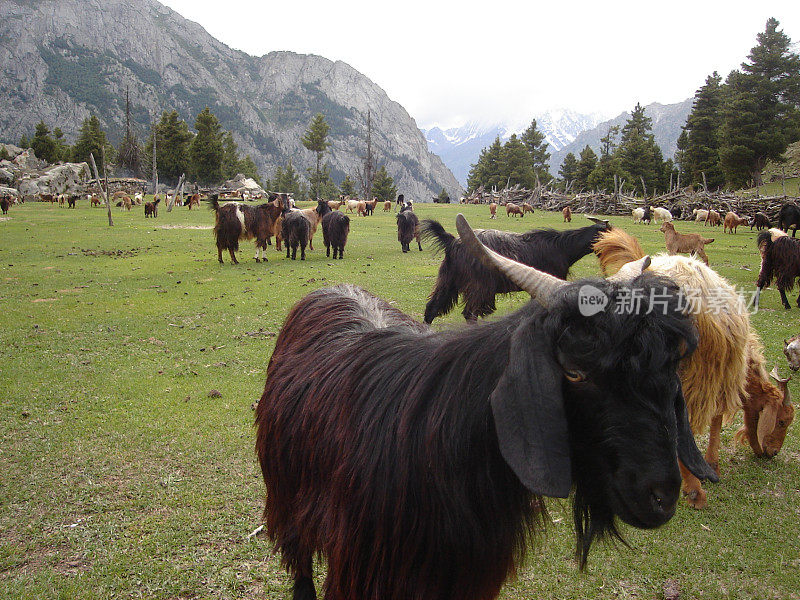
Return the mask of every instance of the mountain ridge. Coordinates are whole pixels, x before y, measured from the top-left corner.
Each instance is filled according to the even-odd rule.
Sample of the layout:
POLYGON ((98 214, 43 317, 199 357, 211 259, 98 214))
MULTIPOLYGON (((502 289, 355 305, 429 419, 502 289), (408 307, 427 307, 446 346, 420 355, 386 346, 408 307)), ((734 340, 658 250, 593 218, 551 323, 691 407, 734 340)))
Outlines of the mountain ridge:
POLYGON ((207 33, 203 27, 154 0, 144 0, 131 4, 118 0, 0 0, 0 67, 9 86, 0 91, 0 135, 15 143, 23 133, 29 135, 41 119, 51 127, 59 127, 73 140, 83 119, 95 113, 112 140, 117 141, 124 130, 124 89, 130 89, 134 129, 143 140, 162 111, 175 109, 191 127, 197 114, 207 105, 236 140, 240 150, 253 158, 262 175, 271 176, 275 168, 291 159, 302 176, 314 163, 314 154, 303 147, 300 140, 314 114, 322 112, 331 127, 328 140, 332 143, 325 157, 337 182, 347 174, 355 176, 365 149, 367 111, 371 115, 373 144, 400 191, 417 200, 429 200, 443 189, 456 198, 462 189, 440 158, 429 151, 425 138, 408 112, 379 86, 345 62, 280 50, 255 57, 231 48, 207 33))

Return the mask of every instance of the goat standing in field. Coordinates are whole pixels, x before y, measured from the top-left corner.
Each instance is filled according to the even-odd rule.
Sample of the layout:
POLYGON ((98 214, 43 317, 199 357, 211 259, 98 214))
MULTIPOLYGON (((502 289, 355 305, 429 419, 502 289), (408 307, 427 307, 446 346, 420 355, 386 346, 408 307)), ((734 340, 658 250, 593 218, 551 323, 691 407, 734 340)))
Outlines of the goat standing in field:
POLYGON ((2 209, 2 214, 7 214, 8 210, 12 203, 11 196, 2 196, 0 199, 0 209, 2 209))
POLYGON ((693 215, 695 222, 705 222, 708 216, 709 211, 705 209, 693 209, 693 215))
POLYGON ((522 205, 523 214, 529 212, 534 215, 534 209, 529 203, 525 202, 522 205))
POLYGON ((507 217, 513 215, 517 216, 524 217, 524 213, 522 208, 518 205, 514 203, 508 202, 506 205, 507 217))
POLYGON ((322 220, 323 242, 326 248, 326 256, 330 256, 331 246, 333 249, 333 259, 337 259, 337 252, 339 259, 343 259, 343 250, 346 244, 350 228, 350 220, 348 216, 337 211, 334 211, 325 215, 322 220))
POLYGON ((305 260, 305 249, 310 237, 311 223, 299 210, 285 210, 283 214, 282 223, 282 235, 286 250, 286 257, 290 258, 291 251, 291 259, 295 261, 298 245, 301 250, 301 260, 305 260))
POLYGON ((653 221, 656 223, 663 222, 671 222, 673 219, 671 212, 665 208, 657 207, 652 210, 653 221))
POLYGON ((571 223, 572 215, 571 207, 567 206, 562 209, 563 222, 571 223))
POLYGON ((267 237, 271 235, 274 222, 281 214, 281 208, 273 203, 266 203, 254 207, 232 202, 221 206, 218 201, 218 195, 214 194, 211 198, 210 208, 215 211, 215 220, 214 233, 218 250, 218 261, 223 264, 222 253, 225 248, 229 251, 232 263, 238 264, 235 253, 239 248, 239 240, 255 239, 256 252, 255 257, 256 262, 261 262, 261 256, 266 263, 267 259, 266 255, 267 237))
POLYGON ((781 207, 778 219, 778 227, 784 232, 788 233, 789 229, 792 228, 792 237, 795 237, 798 227, 800 227, 800 208, 794 202, 788 202, 781 207))
POLYGON ((724 221, 723 228, 723 232, 736 233, 738 226, 747 224, 747 219, 743 217, 739 217, 735 212, 729 211, 726 215, 724 221))
MULTIPOLYGON (((764 287, 769 287, 774 277, 781 297, 781 302, 785 309, 790 309, 790 305, 786 296, 786 291, 793 291, 796 279, 800 278, 800 241, 790 238, 786 233, 779 229, 771 229, 760 232, 757 238, 758 247, 761 257, 761 266, 757 281, 757 289, 754 306, 758 307, 760 295, 764 287)), ((800 308, 800 294, 796 302, 800 308)))
POLYGON ((672 255, 679 253, 688 253, 695 254, 701 258, 707 266, 709 263, 708 258, 704 250, 704 246, 713 242, 715 239, 708 239, 704 238, 698 234, 682 234, 676 231, 674 225, 670 222, 666 222, 661 225, 660 230, 665 234, 665 242, 668 253, 672 255))
POLYGON ((327 202, 323 200, 317 200, 317 207, 307 208, 298 211, 308 220, 310 227, 308 237, 308 245, 310 250, 314 250, 313 245, 313 237, 324 216, 332 211, 327 202))
POLYGON ((410 251, 410 243, 415 237, 418 244, 419 250, 422 251, 420 239, 419 220, 412 208, 408 206, 404 206, 396 216, 398 236, 398 240, 401 244, 402 251, 405 253, 410 251))
MULTIPOLYGON (((424 220, 420 226, 421 235, 432 241, 445 255, 439 269, 436 282, 425 308, 425 322, 430 323, 437 317, 448 313, 457 305, 460 294, 464 301, 463 315, 469 322, 495 312, 495 295, 520 291, 515 284, 497 272, 487 269, 464 248, 459 240, 445 230, 436 220, 424 220)), ((581 258, 592 252, 592 244, 600 232, 610 228, 609 222, 593 219, 595 224, 574 230, 558 231, 547 229, 516 233, 493 230, 477 230, 478 239, 495 252, 561 279, 566 279, 571 266, 581 258)))
POLYGON ((144 214, 145 218, 149 217, 156 218, 158 215, 158 205, 160 202, 160 198, 156 198, 154 202, 146 202, 144 206, 144 214))
POLYGON ((632 266, 627 280, 564 282, 484 249, 459 215, 460 240, 486 268, 497 269, 530 294, 533 300, 504 319, 438 334, 363 289, 345 285, 314 291, 292 308, 280 332, 268 366, 264 391, 256 409, 256 449, 265 485, 265 529, 294 580, 293 600, 314 599, 313 557, 323 555, 327 569, 323 592, 328 600, 382 600, 431 599, 494 600, 506 579, 518 570, 531 536, 543 527, 545 497, 567 497, 574 488, 573 514, 578 564, 584 569, 592 542, 607 535, 620 538, 616 518, 639 528, 659 527, 673 516, 681 487, 676 456, 702 477, 717 478, 695 448, 676 371, 678 361, 692 351, 696 341, 690 318, 678 309, 676 288, 657 276, 640 274, 644 262, 632 266), (579 288, 589 282, 613 302, 635 288, 645 290, 642 308, 630 313, 600 312, 588 318, 579 313, 579 288), (648 291, 667 289, 665 310, 647 310, 648 291))
MULTIPOLYGON (((794 411, 786 389, 775 375, 767 373, 761 343, 750 321, 747 309, 735 288, 709 267, 694 258, 659 254, 651 258, 649 270, 672 280, 681 290, 687 312, 693 315, 699 336, 698 348, 689 361, 684 362, 679 372, 693 432, 697 435, 710 431, 706 460, 718 473, 721 425, 731 421, 740 408, 744 413, 744 426, 736 435, 737 440, 749 443, 756 455, 771 458, 780 450, 794 411)), ((642 258, 644 254, 637 240, 622 230, 615 229, 602 234, 593 247, 605 274, 614 273, 623 265, 642 258)), ((690 506, 700 509, 706 505, 707 496, 699 480, 682 466, 683 488, 690 506)))
POLYGON ((764 229, 770 229, 772 226, 768 216, 762 212, 757 212, 753 218, 750 223, 751 232, 754 226, 758 232, 764 229))
POLYGON ((709 210, 706 218, 705 225, 718 226, 722 224, 722 220, 721 216, 717 211, 713 210, 709 210))

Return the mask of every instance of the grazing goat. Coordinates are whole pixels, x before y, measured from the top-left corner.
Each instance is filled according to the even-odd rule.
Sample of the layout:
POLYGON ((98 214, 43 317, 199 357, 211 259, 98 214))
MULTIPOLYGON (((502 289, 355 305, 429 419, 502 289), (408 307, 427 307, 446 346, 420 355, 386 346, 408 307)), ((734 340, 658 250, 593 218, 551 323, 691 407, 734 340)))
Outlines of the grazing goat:
POLYGON ((736 229, 741 225, 746 225, 748 220, 743 217, 739 217, 735 212, 729 211, 724 218, 723 231, 724 232, 736 233, 736 229))
POLYGON ((705 222, 708 216, 709 211, 704 209, 693 209, 693 214, 695 222, 705 222))
POLYGON ((754 226, 755 226, 758 232, 764 229, 770 229, 772 226, 768 216, 762 212, 757 212, 753 218, 750 224, 751 232, 754 226))
POLYGON ((145 218, 149 217, 156 218, 158 215, 158 205, 160 202, 160 198, 156 198, 154 202, 146 202, 144 205, 144 214, 145 218))
MULTIPOLYGON (((282 555, 282 563, 294 579, 293 600, 316 598, 312 567, 313 555, 323 555, 328 568, 323 591, 328 600, 455 598, 462 600, 496 599, 505 580, 520 566, 531 535, 543 529, 546 497, 568 497, 572 488, 577 560, 584 569, 593 540, 607 536, 621 538, 616 519, 640 528, 656 528, 673 517, 681 485, 676 456, 689 463, 700 477, 716 478, 694 445, 676 371, 679 359, 693 350, 696 338, 690 320, 678 307, 675 287, 654 275, 639 275, 632 282, 593 280, 567 283, 479 248, 472 250, 536 298, 504 319, 437 334, 364 289, 346 285, 314 291, 294 306, 279 334, 268 367, 264 391, 256 408, 256 450, 265 485, 265 530, 282 555), (621 315, 609 310, 586 318, 579 311, 579 288, 588 281, 613 302, 637 288, 669 290, 666 310, 648 311, 646 301, 639 310, 621 315)), ((461 240, 472 248, 477 242, 460 215, 461 240)))
POLYGON ((343 250, 346 244, 350 226, 350 220, 348 216, 337 211, 334 211, 325 215, 322 220, 323 242, 326 248, 326 256, 330 257, 331 246, 333 249, 333 259, 336 260, 338 251, 338 258, 343 260, 343 250))
POLYGON ((522 208, 514 203, 508 202, 506 205, 507 216, 515 215, 519 215, 521 218, 525 216, 522 208))
POLYGON ((233 202, 220 206, 218 200, 218 195, 214 194, 211 198, 210 208, 215 211, 215 220, 214 233, 218 250, 218 261, 223 264, 222 253, 225 248, 229 251, 232 263, 239 264, 234 253, 239 250, 239 240, 255 239, 256 252, 255 257, 256 262, 261 262, 261 256, 266 263, 267 259, 266 254, 267 239, 271 235, 274 221, 281 215, 281 208, 273 203, 267 203, 256 206, 249 206, 233 202))
POLYGON ((315 233, 324 216, 332 211, 326 201, 318 199, 316 207, 308 208, 300 210, 299 211, 309 222, 310 227, 308 237, 308 245, 310 250, 314 250, 312 241, 315 233))
POLYGON ((415 237, 418 244, 419 250, 422 251, 420 239, 419 220, 412 208, 408 206, 404 206, 396 216, 398 240, 401 244, 402 251, 405 253, 410 251, 410 243, 415 237))
POLYGON ((0 209, 2 209, 2 214, 7 214, 8 210, 12 203, 12 200, 10 196, 3 196, 0 200, 0 209))
POLYGON ((392 202, 393 201, 388 200, 384 201, 383 210, 385 212, 390 212, 392 209, 392 202))
POLYGON ((534 215, 534 208, 528 203, 523 201, 522 206, 523 214, 529 212, 534 215))
POLYGON ((800 207, 793 203, 790 202, 783 205, 781 208, 778 219, 778 227, 783 231, 787 233, 790 228, 793 228, 792 237, 795 237, 798 227, 800 227, 800 207))
POLYGON ((571 223, 572 215, 571 207, 567 206, 562 209, 563 222, 571 223))
POLYGON ((190 196, 186 202, 188 206, 188 209, 191 210, 193 206, 195 206, 199 208, 200 204, 200 193, 196 193, 191 196, 190 196))
MULTIPOLYGON (((420 226, 422 236, 430 239, 445 255, 440 267, 435 285, 429 297, 425 312, 425 322, 430 323, 437 317, 449 313, 456 305, 461 294, 464 301, 463 316, 468 320, 475 320, 495 311, 495 296, 499 294, 520 291, 515 284, 497 272, 487 269, 475 260, 472 254, 452 235, 446 232, 438 221, 424 220, 420 226)), ((478 230, 479 240, 493 250, 507 257, 545 272, 562 279, 566 279, 571 265, 584 256, 592 252, 592 244, 599 233, 611 227, 607 221, 596 220, 594 225, 573 230, 557 231, 549 229, 529 231, 525 233, 502 232, 494 230, 478 230)))
POLYGON ((493 202, 488 205, 489 207, 490 215, 490 219, 496 219, 497 215, 496 214, 498 204, 493 202))
POLYGON ((305 248, 310 238, 311 224, 309 220, 303 215, 301 211, 293 210, 287 210, 283 212, 282 225, 282 235, 283 241, 286 247, 286 257, 290 259, 290 250, 291 252, 291 259, 295 261, 298 245, 301 250, 301 260, 305 260, 305 248))
POLYGON ((722 224, 722 219, 720 215, 717 211, 713 210, 709 210, 706 218, 705 225, 718 226, 722 224))
MULTIPOLYGON (((795 240, 779 229, 770 229, 760 232, 757 238, 758 247, 761 257, 761 266, 757 281, 757 289, 755 303, 757 308, 761 292, 764 287, 769 287, 774 276, 785 310, 791 308, 786 296, 786 290, 792 291, 796 280, 800 275, 800 241, 795 240)), ((797 300, 798 307, 800 307, 800 294, 797 300)))
POLYGON ((352 200, 348 199, 347 201, 346 199, 346 212, 348 212, 353 213, 353 212, 358 210, 360 202, 359 200, 352 200))
MULTIPOLYGON (((660 254, 653 257, 648 270, 671 279, 679 288, 687 312, 693 315, 699 336, 698 349, 680 369, 682 387, 689 413, 693 432, 698 435, 710 430, 706 459, 718 472, 720 433, 723 422, 729 422, 740 408, 745 412, 745 427, 739 435, 748 439, 757 455, 774 456, 781 447, 786 430, 781 435, 779 422, 791 421, 790 409, 782 407, 789 398, 771 383, 767 374, 761 344, 750 322, 746 306, 733 286, 709 267, 693 258, 660 254), (776 422, 772 416, 779 413, 783 416, 776 422)), ((622 230, 615 229, 601 235, 594 248, 605 274, 613 273, 623 265, 642 258, 644 254, 637 240, 622 230)), ((690 506, 700 509, 706 505, 707 496, 699 480, 683 468, 683 488, 690 506)))
POLYGON ((91 207, 100 206, 101 206, 102 202, 101 198, 97 195, 95 194, 91 196, 90 201, 91 207))
POLYGON ((329 207, 333 210, 339 210, 340 208, 344 203, 344 201, 328 201, 328 203, 329 207))
POLYGON ((367 207, 367 203, 364 201, 358 201, 356 211, 359 216, 366 216, 367 207))
POLYGON ((643 208, 636 208, 631 211, 631 215, 634 223, 642 223, 643 221, 645 212, 643 208))
POLYGON ((800 368, 800 334, 799 334, 784 340, 784 353, 789 363, 790 369, 797 372, 800 368))
POLYGON ((708 258, 704 250, 704 246, 713 242, 715 239, 708 239, 704 238, 698 234, 682 234, 676 231, 674 225, 670 222, 666 222, 661 225, 660 230, 665 234, 665 242, 668 253, 672 255, 679 253, 688 253, 695 254, 701 258, 707 266, 709 263, 708 258))
POLYGON ((657 207, 652 210, 652 218, 655 223, 664 222, 671 222, 673 219, 671 212, 665 208, 657 207))

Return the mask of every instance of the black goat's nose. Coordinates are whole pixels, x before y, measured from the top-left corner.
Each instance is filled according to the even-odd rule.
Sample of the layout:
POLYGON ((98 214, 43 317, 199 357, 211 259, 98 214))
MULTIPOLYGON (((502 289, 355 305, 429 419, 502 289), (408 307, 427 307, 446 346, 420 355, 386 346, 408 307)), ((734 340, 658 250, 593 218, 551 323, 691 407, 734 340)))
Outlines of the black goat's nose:
POLYGON ((653 485, 650 490, 650 499, 652 508, 654 512, 667 516, 671 516, 674 512, 678 497, 678 489, 673 490, 674 486, 653 485))

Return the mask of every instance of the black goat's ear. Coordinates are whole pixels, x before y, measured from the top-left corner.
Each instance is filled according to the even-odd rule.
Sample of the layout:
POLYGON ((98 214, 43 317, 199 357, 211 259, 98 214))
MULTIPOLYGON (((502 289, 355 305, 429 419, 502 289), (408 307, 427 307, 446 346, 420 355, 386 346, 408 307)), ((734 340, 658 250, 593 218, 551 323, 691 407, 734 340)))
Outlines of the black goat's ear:
POLYGON ((696 444, 695 439, 690 427, 688 412, 679 383, 675 407, 677 423, 677 445, 678 457, 685 467, 700 480, 708 480, 715 483, 720 479, 712 467, 706 462, 696 444))
POLYGON ((518 327, 512 336, 507 366, 490 398, 501 455, 527 489, 537 495, 566 498, 571 490, 572 480, 568 428, 562 393, 562 371, 552 356, 552 341, 535 332, 529 320, 518 327))

